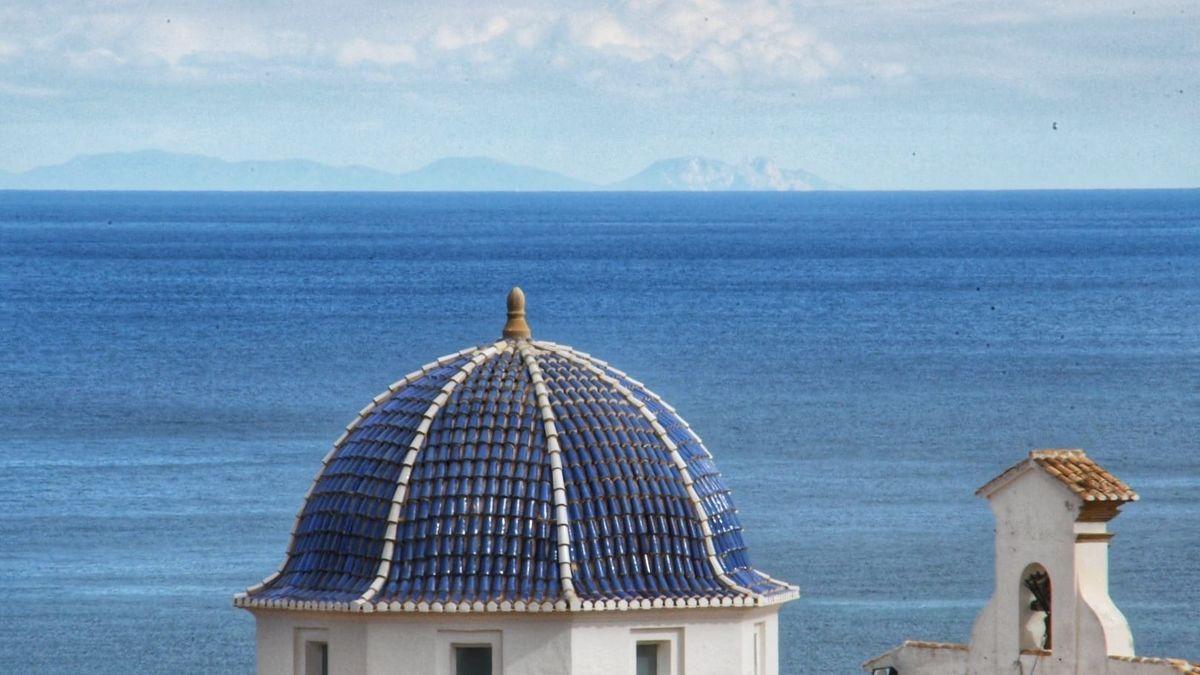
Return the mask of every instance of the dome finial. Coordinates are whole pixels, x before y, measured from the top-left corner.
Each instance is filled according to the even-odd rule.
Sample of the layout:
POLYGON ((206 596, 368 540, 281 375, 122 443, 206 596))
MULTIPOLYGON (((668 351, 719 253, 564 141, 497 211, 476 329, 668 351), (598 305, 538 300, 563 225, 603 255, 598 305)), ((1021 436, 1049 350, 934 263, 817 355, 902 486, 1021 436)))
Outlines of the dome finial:
POLYGON ((525 318, 525 297, 523 291, 518 287, 513 287, 507 298, 508 317, 502 333, 504 339, 527 339, 531 337, 531 330, 525 318))

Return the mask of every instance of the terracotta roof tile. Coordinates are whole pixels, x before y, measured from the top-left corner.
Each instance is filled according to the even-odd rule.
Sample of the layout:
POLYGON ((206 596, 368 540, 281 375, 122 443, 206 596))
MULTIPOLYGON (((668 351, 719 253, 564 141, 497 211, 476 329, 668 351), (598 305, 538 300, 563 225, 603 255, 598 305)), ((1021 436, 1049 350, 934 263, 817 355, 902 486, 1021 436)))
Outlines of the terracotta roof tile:
POLYGON ((871 658, 861 664, 861 667, 865 670, 869 670, 878 666, 877 662, 885 658, 899 653, 907 649, 945 650, 966 652, 969 651, 969 646, 964 644, 911 640, 905 640, 903 643, 871 658))
POLYGON ((1129 502, 1139 500, 1138 496, 1130 487, 1092 460, 1081 450, 1044 449, 1031 451, 1028 458, 1010 468, 980 488, 976 494, 986 496, 1013 477, 1032 465, 1039 468, 1086 501, 1129 502))
POLYGON ((1069 489, 1079 495, 1086 501, 1117 501, 1121 502, 1136 501, 1139 497, 1130 487, 1093 461, 1081 450, 1037 450, 1030 453, 1030 459, 1069 489))
POLYGON ((939 649, 963 651, 969 651, 968 645, 957 643, 947 643, 927 641, 907 640, 902 644, 906 647, 925 649, 939 649))
POLYGON ((1130 656, 1109 656, 1108 658, 1112 660, 1131 663, 1152 664, 1159 664, 1173 667, 1177 672, 1189 675, 1200 675, 1200 664, 1194 664, 1182 659, 1130 656))

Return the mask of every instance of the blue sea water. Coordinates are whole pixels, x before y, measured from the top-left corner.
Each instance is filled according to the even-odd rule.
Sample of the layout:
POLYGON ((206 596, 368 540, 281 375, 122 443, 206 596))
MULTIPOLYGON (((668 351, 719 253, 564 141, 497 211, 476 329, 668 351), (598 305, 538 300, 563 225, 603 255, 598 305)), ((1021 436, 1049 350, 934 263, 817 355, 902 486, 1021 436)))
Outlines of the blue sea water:
POLYGON ((388 384, 431 358, 498 337, 509 286, 525 288, 534 335, 587 350, 632 373, 672 403, 704 438, 734 491, 756 566, 801 586, 803 597, 783 610, 779 649, 784 673, 854 673, 861 661, 908 638, 963 641, 991 589, 991 517, 973 490, 1035 447, 1083 447, 1143 495, 1113 523, 1112 595, 1132 623, 1139 654, 1200 658, 1200 191, 661 195, 0 193, 0 672, 250 672, 254 663, 253 619, 231 605, 231 595, 276 569, 300 500, 330 443, 360 408, 388 384))

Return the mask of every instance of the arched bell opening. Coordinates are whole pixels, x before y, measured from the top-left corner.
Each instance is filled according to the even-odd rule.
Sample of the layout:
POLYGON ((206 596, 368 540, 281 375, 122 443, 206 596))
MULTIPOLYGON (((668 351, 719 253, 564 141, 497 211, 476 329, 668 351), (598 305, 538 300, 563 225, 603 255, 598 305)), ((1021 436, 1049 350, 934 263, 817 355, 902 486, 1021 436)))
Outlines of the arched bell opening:
POLYGON ((1020 638, 1020 649, 1052 649, 1052 586, 1049 574, 1042 565, 1035 563, 1027 566, 1021 575, 1019 587, 1019 620, 1018 627, 1020 638))

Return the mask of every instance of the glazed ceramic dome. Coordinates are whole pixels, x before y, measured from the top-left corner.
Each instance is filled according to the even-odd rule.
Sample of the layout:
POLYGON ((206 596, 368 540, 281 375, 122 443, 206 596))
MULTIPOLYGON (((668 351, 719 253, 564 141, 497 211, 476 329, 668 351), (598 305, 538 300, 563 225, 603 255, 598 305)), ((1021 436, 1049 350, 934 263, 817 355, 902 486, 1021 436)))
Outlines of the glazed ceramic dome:
POLYGON ((636 380, 600 360, 566 346, 531 339, 520 289, 513 289, 503 339, 443 357, 402 378, 368 403, 333 445, 304 500, 280 571, 235 598, 237 606, 338 611, 536 611, 754 605, 781 602, 797 596, 795 588, 752 569, 731 494, 701 440, 670 406, 636 380))

